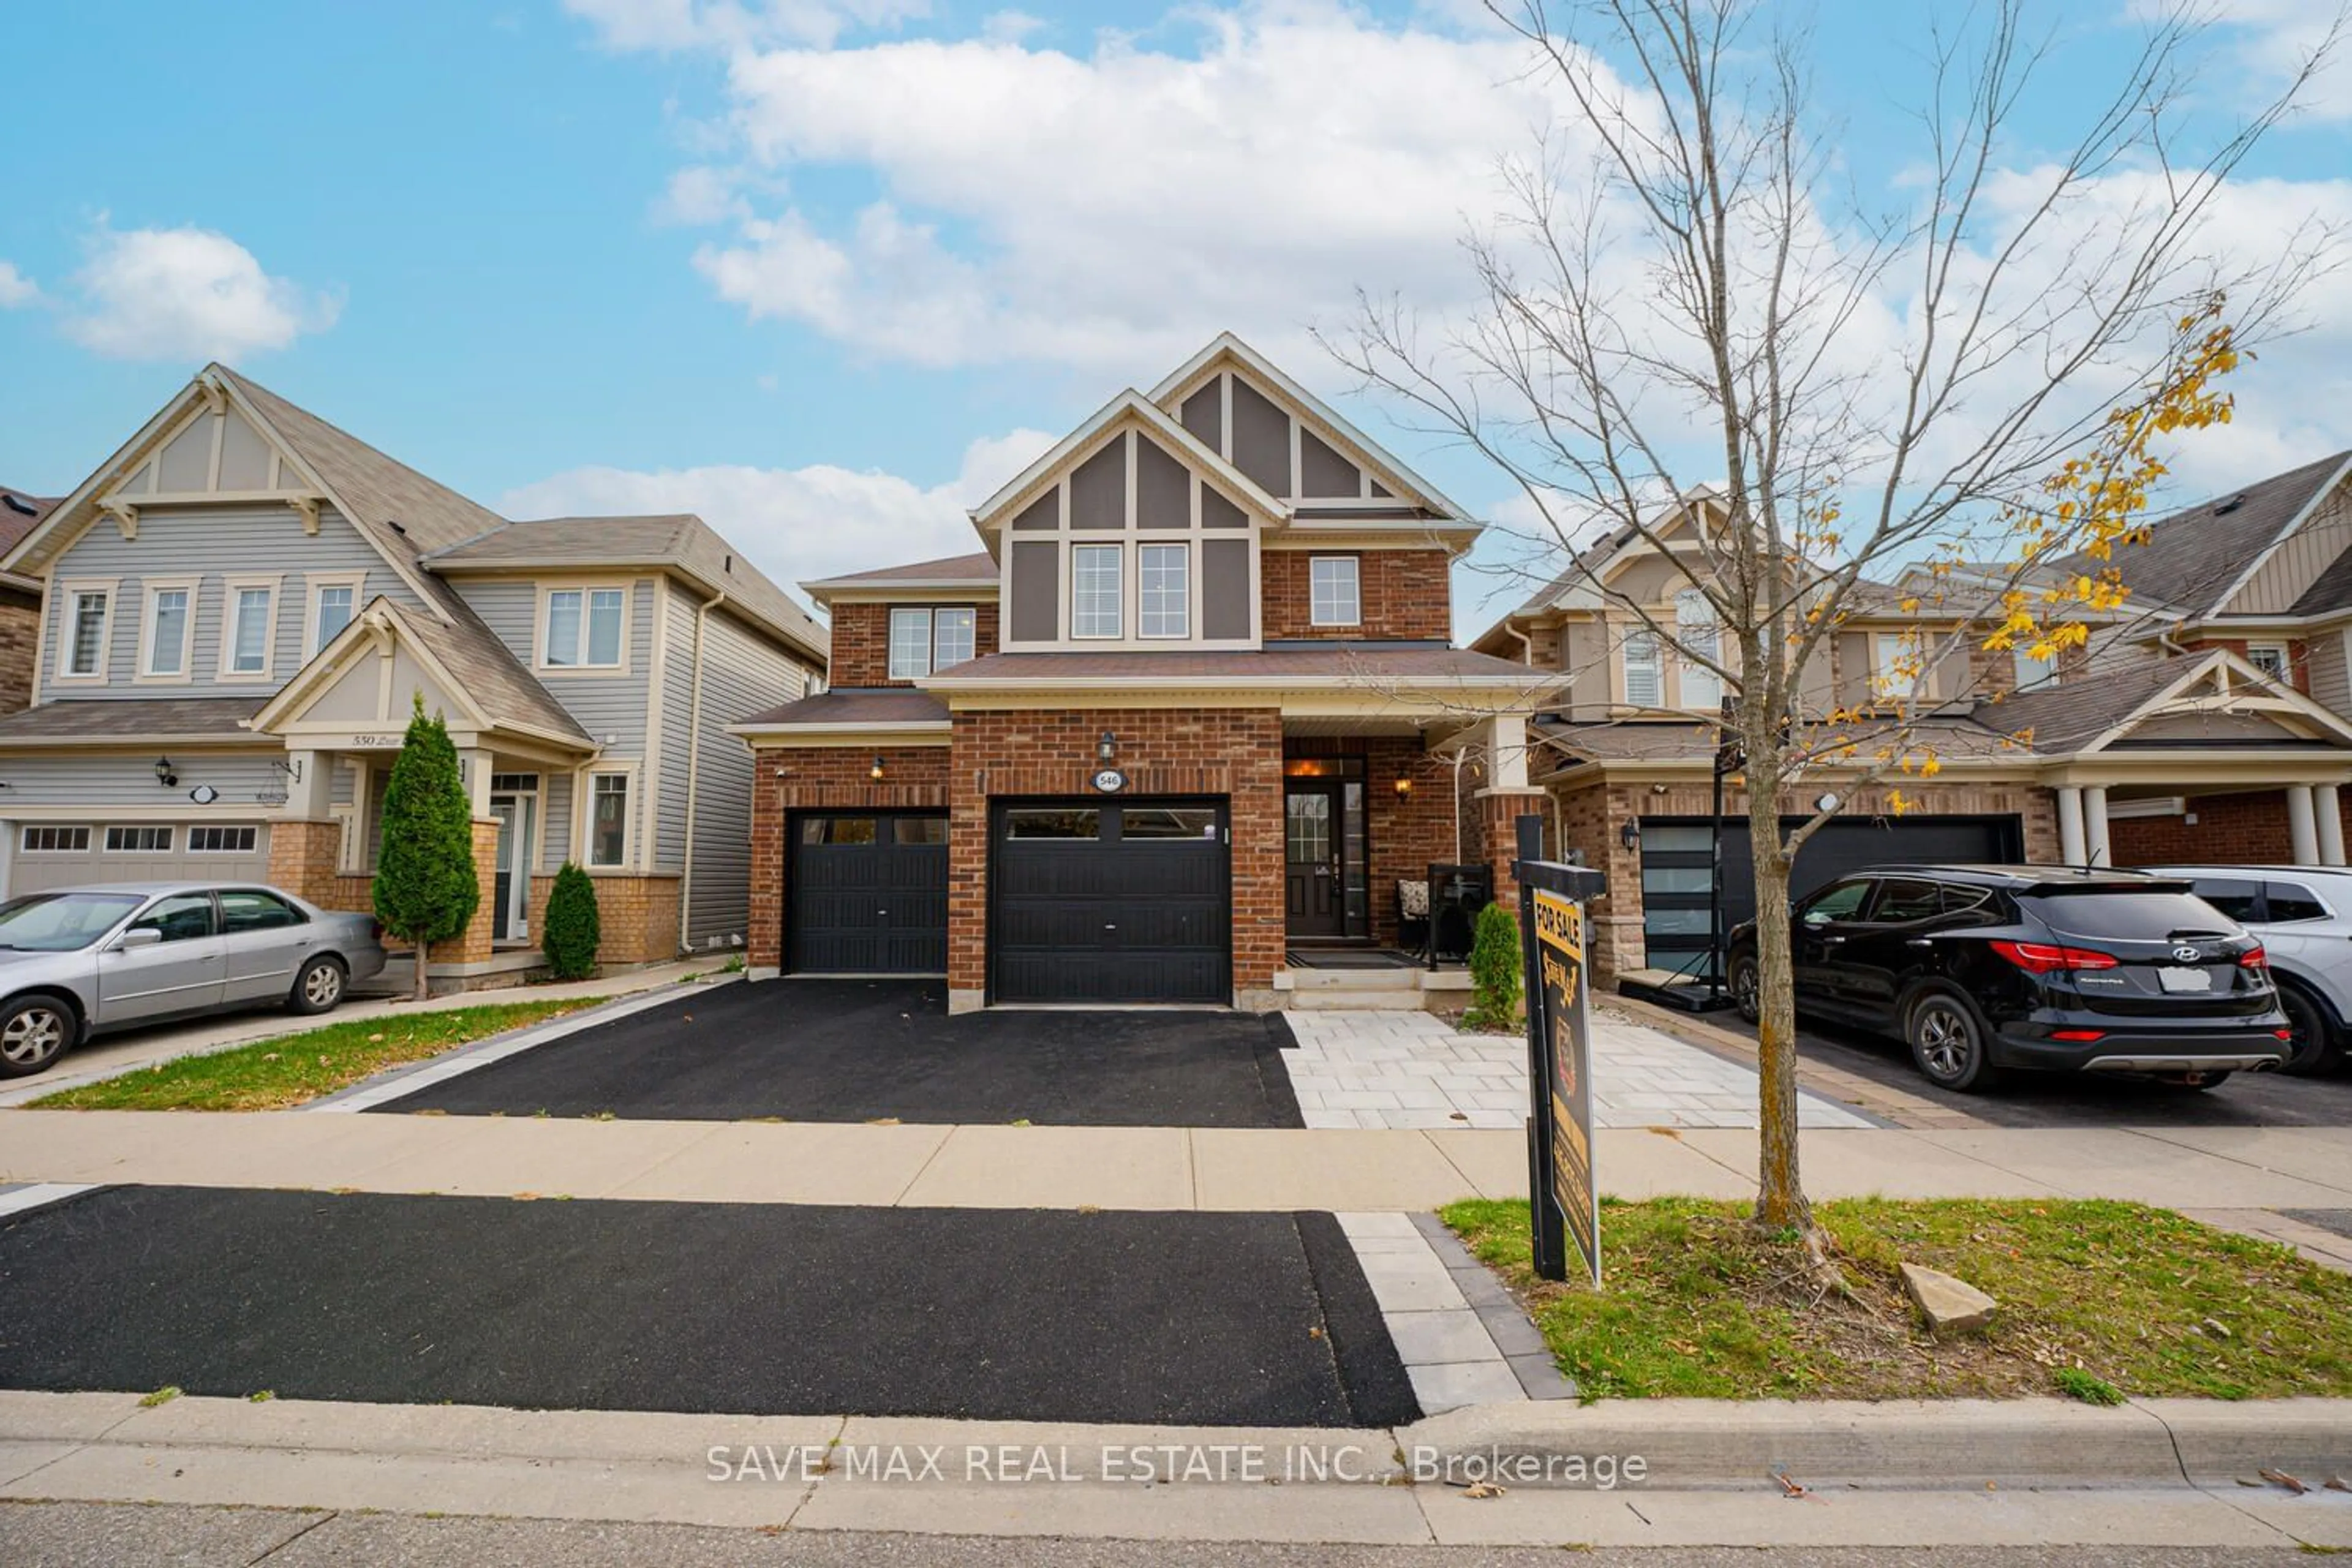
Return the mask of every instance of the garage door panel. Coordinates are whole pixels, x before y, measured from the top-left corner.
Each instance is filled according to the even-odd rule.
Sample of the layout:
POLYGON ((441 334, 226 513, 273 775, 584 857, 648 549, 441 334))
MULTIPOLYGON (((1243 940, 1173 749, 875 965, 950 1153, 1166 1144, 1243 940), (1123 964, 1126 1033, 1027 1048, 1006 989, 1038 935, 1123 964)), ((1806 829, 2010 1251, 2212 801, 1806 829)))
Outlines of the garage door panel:
POLYGON ((22 847, 23 823, 16 826, 17 852, 9 857, 7 896, 98 883, 127 881, 214 881, 226 884, 264 883, 268 881, 269 829, 268 824, 202 822, 142 826, 169 826, 171 850, 107 850, 107 827, 121 825, 94 820, 88 823, 31 826, 76 827, 85 832, 88 847, 76 853, 26 852, 22 847), (252 849, 191 850, 187 847, 192 827, 252 829, 252 849))
POLYGON ((945 971, 948 863, 940 815, 808 814, 791 824, 788 933, 789 966, 797 973, 938 973, 945 971))
POLYGON ((1024 802, 1001 805, 992 827, 991 954, 992 993, 998 1001, 1086 1003, 1224 1003, 1230 1001, 1230 868, 1222 807, 1160 800, 1078 806, 1024 802), (1147 830, 1164 831, 1171 820, 1188 827, 1183 837, 1124 837, 1129 814, 1147 830), (1079 831, 1095 837, 1015 837, 1015 818, 1021 832, 1079 831), (1190 830, 1195 825, 1214 825, 1214 834, 1190 830))

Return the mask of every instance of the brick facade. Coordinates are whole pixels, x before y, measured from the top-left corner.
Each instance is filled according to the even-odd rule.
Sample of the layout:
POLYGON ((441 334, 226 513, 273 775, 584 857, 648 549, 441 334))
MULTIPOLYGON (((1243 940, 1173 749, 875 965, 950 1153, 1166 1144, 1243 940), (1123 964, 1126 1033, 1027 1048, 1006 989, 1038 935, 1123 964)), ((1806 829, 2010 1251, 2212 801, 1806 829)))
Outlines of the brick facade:
POLYGON ((747 963, 753 969, 776 969, 782 965, 788 871, 786 828, 790 812, 812 809, 941 808, 948 805, 949 751, 945 746, 921 747, 837 747, 761 748, 756 750, 751 843, 751 867, 747 963), (877 783, 869 776, 877 754, 884 759, 885 779, 877 783))
MULTIPOLYGON (((596 894, 599 936, 596 961, 599 965, 613 966, 666 962, 678 955, 682 879, 677 873, 637 874, 625 871, 591 869, 589 873, 596 894)), ((554 884, 553 874, 533 875, 527 899, 527 918, 531 932, 544 931, 545 910, 554 884)))
POLYGON ((37 658, 40 616, 38 595, 0 587, 0 714, 18 712, 30 705, 37 658))
POLYGON ((2189 797, 2186 806, 2194 822, 2182 816, 2108 818, 2109 850, 2116 865, 2128 866, 2171 863, 2289 864, 2293 856, 2284 791, 2274 790, 2189 797))
POLYGON ((834 605, 830 616, 831 657, 829 684, 835 688, 910 687, 914 682, 905 679, 892 680, 888 675, 888 629, 890 612, 895 608, 973 608, 975 658, 993 654, 999 647, 999 606, 995 602, 924 601, 898 604, 848 603, 834 605))
POLYGON ((950 841, 950 990, 975 998, 986 988, 987 870, 990 802, 996 797, 1086 795, 1097 763, 1096 746, 1105 730, 1117 737, 1117 762, 1135 795, 1214 795, 1229 799, 1233 895, 1233 983, 1237 992, 1269 993, 1285 951, 1283 747, 1279 712, 1274 709, 1137 710, 959 712, 954 717, 950 841))
POLYGON ((1286 760, 1361 756, 1366 800, 1367 879, 1373 936, 1383 945, 1396 945, 1401 939, 1396 883, 1424 879, 1429 865, 1452 862, 1456 851, 1454 779, 1450 759, 1427 753, 1418 740, 1411 737, 1293 737, 1285 742, 1286 760), (1412 790, 1401 795, 1395 787, 1400 777, 1411 781, 1412 790))
POLYGON ((1350 551, 1264 550, 1261 554, 1263 637, 1268 639, 1311 638, 1343 640, 1420 639, 1451 640, 1450 557, 1444 549, 1421 549, 1350 551), (1310 562, 1317 555, 1351 555, 1359 560, 1360 624, 1349 626, 1316 626, 1311 623, 1310 562))
MULTIPOLYGON (((1644 951, 1640 848, 1622 843, 1622 824, 1643 816, 1705 817, 1712 809, 1710 784, 1696 781, 1667 785, 1593 784, 1556 792, 1563 847, 1581 854, 1583 863, 1606 872, 1609 890, 1595 904, 1591 919, 1596 971, 1608 975, 1643 965, 1644 951)), ((2055 864, 2059 857, 2054 795, 2047 789, 2021 782, 2013 784, 1901 785, 1908 805, 1905 816, 2015 816, 2020 822, 2022 855, 2029 863, 2055 864)), ((1891 785, 1854 792, 1843 814, 1846 819, 1894 818, 1887 797, 1891 785)), ((1727 820, 1744 821, 1748 808, 1745 790, 1732 789, 1726 794, 1727 820)))

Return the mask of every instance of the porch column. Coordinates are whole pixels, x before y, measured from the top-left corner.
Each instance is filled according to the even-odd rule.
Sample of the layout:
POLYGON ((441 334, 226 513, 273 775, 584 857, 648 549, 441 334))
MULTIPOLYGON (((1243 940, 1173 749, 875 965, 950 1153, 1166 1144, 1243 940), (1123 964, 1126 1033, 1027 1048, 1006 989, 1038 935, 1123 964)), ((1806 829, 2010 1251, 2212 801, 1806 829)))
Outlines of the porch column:
POLYGON ((2083 793, 2086 864, 2098 867, 2112 867, 2113 861, 2109 840, 2107 812, 2107 790, 2105 786, 2087 786, 2083 793))
POLYGON ((2070 866, 2082 866, 2086 852, 2082 790, 2075 786, 2062 786, 2057 792, 2057 811, 2061 862, 2070 866))
POLYGON ((331 815, 331 779, 335 759, 332 753, 315 751, 290 751, 287 753, 289 798, 284 808, 289 816, 303 819, 329 819, 331 815))
POLYGON ((2314 785, 2315 803, 2320 864, 2332 866, 2347 865, 2338 785, 2331 784, 2314 785))
POLYGON ((2304 784, 2287 785, 2286 799, 2292 860, 2296 865, 2310 865, 2318 862, 2320 855, 2312 786, 2304 784))
POLYGON ((492 756, 488 749, 467 749, 459 752, 461 770, 470 800, 472 816, 478 821, 489 818, 492 773, 492 756))
POLYGON ((1490 717, 1486 724, 1488 752, 1488 785, 1490 789, 1525 789, 1528 787, 1527 763, 1528 743, 1526 721, 1524 715, 1497 713, 1490 717))

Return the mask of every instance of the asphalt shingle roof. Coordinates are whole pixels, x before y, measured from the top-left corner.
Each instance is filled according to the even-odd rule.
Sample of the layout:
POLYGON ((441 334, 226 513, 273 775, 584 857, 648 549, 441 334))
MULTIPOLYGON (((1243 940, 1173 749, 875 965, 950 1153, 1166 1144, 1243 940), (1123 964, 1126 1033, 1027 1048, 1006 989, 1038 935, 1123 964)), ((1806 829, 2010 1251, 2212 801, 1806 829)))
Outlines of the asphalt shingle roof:
POLYGON ((840 689, 811 696, 751 715, 732 728, 763 728, 802 725, 870 724, 915 724, 945 721, 950 712, 940 699, 922 690, 901 688, 840 689))
POLYGON ((1498 684, 1521 685, 1548 679, 1556 674, 1460 647, 1367 648, 1337 644, 1328 648, 1222 651, 998 653, 957 665, 939 678, 955 682, 1011 679, 1049 686, 1056 680, 1129 677, 1137 679, 1298 679, 1318 681, 1360 679, 1491 679, 1498 684))
POLYGON ((234 738, 249 735, 243 723, 260 709, 265 698, 257 696, 228 699, 187 698, 60 700, 43 704, 0 719, 0 743, 68 739, 156 739, 234 738))
MULTIPOLYGON (((2117 547, 2110 563, 2101 563, 2077 553, 2061 563, 2084 571, 2109 564, 2118 569, 2137 601, 2159 605, 2194 615, 2213 612, 2221 596, 2310 502, 2352 454, 2345 450, 2178 511, 2152 524, 2147 543, 2117 547)), ((2336 566, 2321 581, 2336 576, 2336 566)))
POLYGON ((987 552, 977 552, 898 565, 815 581, 809 586, 831 588, 869 584, 916 584, 933 581, 966 581, 982 578, 993 580, 998 576, 997 562, 987 552))

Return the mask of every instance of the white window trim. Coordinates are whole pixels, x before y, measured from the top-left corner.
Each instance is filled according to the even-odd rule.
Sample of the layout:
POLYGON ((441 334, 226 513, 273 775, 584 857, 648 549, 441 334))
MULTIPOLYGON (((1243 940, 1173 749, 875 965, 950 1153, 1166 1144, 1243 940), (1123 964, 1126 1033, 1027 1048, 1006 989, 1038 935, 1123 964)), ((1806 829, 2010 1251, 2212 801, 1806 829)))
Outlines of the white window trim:
POLYGON ((926 605, 889 605, 886 616, 886 680, 917 680, 930 674, 935 664, 936 646, 936 625, 933 606, 926 605), (898 628, 900 616, 921 616, 923 627, 921 661, 923 668, 910 674, 901 674, 898 665, 898 628))
POLYGON ((216 650, 215 680, 220 683, 247 683, 268 682, 275 679, 278 624, 282 574, 248 574, 224 578, 224 594, 216 650), (264 590, 268 595, 262 668, 257 671, 238 671, 233 668, 238 606, 241 593, 264 590))
POLYGON ((1361 558, 1355 554, 1309 555, 1308 573, 1309 626, 1315 627, 1344 628, 1362 626, 1361 558), (1316 576, 1318 567, 1323 563, 1346 564, 1350 570, 1354 614, 1346 619, 1327 619, 1320 614, 1317 605, 1316 576))
POLYGON ((1926 651, 1908 632, 1873 632, 1871 645, 1871 687, 1874 697, 1880 700, 1917 701, 1932 696, 1932 670, 1926 661, 1926 651), (1895 668, 1895 665, 1906 659, 1917 662, 1918 668, 1907 676, 1895 668), (1896 651, 1894 658, 1887 658, 1890 646, 1896 651))
POLYGON ((102 842, 88 825, 78 823, 24 823, 18 829, 16 844, 17 853, 27 856, 47 857, 83 856, 90 854, 92 844, 102 842), (34 831, 68 831, 79 827, 86 835, 82 847, 77 849, 33 848, 27 844, 26 836, 34 831))
POLYGON ((574 778, 574 831, 572 840, 575 862, 590 871, 631 871, 638 868, 640 842, 639 821, 643 801, 637 762, 624 763, 603 763, 580 770, 574 778), (600 864, 592 860, 594 782, 602 774, 626 778, 628 792, 625 815, 624 858, 618 864, 600 864))
POLYGON ((2034 658, 2028 646, 2019 645, 2012 649, 2012 689, 2020 692, 2042 689, 2060 684, 2057 658, 2043 660, 2034 658), (2029 665, 2042 671, 2037 678, 2029 681, 2027 676, 2029 665))
POLYGON ((261 847, 260 825, 249 823, 207 823, 189 826, 184 851, 191 855, 238 855, 259 853, 261 847), (195 840, 198 834, 206 831, 247 832, 253 835, 253 843, 251 847, 227 849, 197 847, 195 840))
POLYGON ((321 647, 320 636, 321 590, 346 586, 352 591, 353 621, 357 619, 364 605, 363 600, 365 575, 363 572, 333 574, 310 574, 303 579, 306 597, 301 658, 304 663, 316 657, 321 647))
POLYGON ((1194 554, 1190 539, 1153 539, 1147 535, 1137 539, 1135 552, 1135 588, 1136 639, 1142 641, 1164 641, 1185 642, 1192 640, 1195 589, 1192 567, 1194 554), (1151 632, 1146 629, 1143 588, 1143 563, 1146 552, 1154 550, 1174 550, 1181 552, 1183 562, 1182 628, 1176 632, 1151 632))
POLYGON ((635 603, 635 581, 626 579, 541 582, 537 587, 532 640, 534 673, 557 677, 583 676, 607 678, 630 668, 635 603), (590 598, 597 591, 618 591, 622 596, 617 663, 553 665, 547 661, 550 602, 553 594, 576 592, 582 595, 579 653, 584 661, 590 643, 590 598))
POLYGON ((1674 596, 1673 610, 1677 648, 1675 659, 1677 705, 1682 710, 1712 715, 1719 712, 1722 700, 1729 689, 1726 681, 1709 664, 1684 650, 1696 646, 1691 635, 1702 629, 1711 632, 1713 647, 1706 656, 1717 666, 1723 662, 1722 622, 1699 589, 1683 589, 1674 596), (1714 689, 1713 700, 1702 705, 1687 689, 1694 680, 1714 689), (1697 611, 1696 615, 1686 617, 1686 611, 1697 611))
POLYGON ((2284 643, 2258 643, 2249 642, 2246 646, 2246 662, 2269 678, 2284 682, 2292 682, 2292 664, 2289 646, 2284 643), (2274 672, 2263 670, 2256 654, 2276 655, 2279 668, 2274 672))
MULTIPOLYGON (((929 606, 930 630, 928 644, 931 672, 935 672, 944 667, 940 656, 940 616, 943 614, 960 613, 969 616, 971 625, 971 658, 979 658, 977 605, 957 604, 943 604, 929 606)), ((967 660, 951 661, 959 664, 967 660)))
POLYGON ((1645 625, 1635 625, 1627 628, 1618 642, 1619 695, 1622 706, 1648 710, 1664 708, 1666 698, 1666 661, 1664 641, 1645 625), (1633 693, 1632 679, 1637 661, 1632 657, 1636 639, 1648 639, 1651 651, 1649 657, 1638 663, 1650 672, 1656 694, 1653 700, 1638 700, 1633 693))
POLYGON ((1068 624, 1070 639, 1075 642, 1115 643, 1128 640, 1127 628, 1128 569, 1129 554, 1126 540, 1116 541, 1074 540, 1068 552, 1069 572, 1068 624), (1118 597, 1118 624, 1110 632, 1079 632, 1079 592, 1078 560, 1083 552, 1106 549, 1116 555, 1119 563, 1113 578, 1118 597))
POLYGON ((120 579, 63 579, 53 586, 60 607, 57 626, 57 648, 50 679, 58 684, 99 685, 107 682, 112 646, 121 611, 120 579), (70 668, 75 638, 75 623, 79 595, 101 592, 107 598, 106 620, 100 644, 98 662, 95 671, 76 673, 70 668))
POLYGON ((194 634, 197 617, 201 578, 192 577, 153 577, 142 579, 142 611, 137 632, 138 647, 137 684, 190 685, 194 679, 194 634), (153 668, 155 651, 153 635, 158 597, 163 594, 176 592, 186 595, 176 671, 160 671, 153 668))

